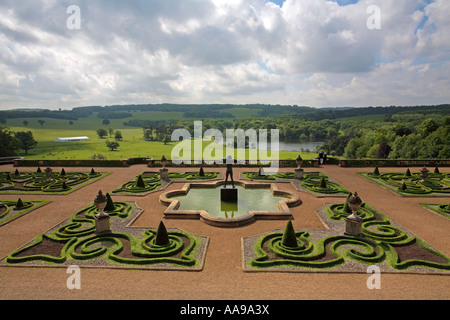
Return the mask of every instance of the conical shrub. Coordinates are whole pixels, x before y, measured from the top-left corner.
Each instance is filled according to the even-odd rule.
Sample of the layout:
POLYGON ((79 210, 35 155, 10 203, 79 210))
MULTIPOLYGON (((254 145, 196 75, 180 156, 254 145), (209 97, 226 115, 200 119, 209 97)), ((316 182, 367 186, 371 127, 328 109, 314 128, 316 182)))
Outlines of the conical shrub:
POLYGON ((145 183, 142 177, 142 175, 139 175, 137 179, 136 186, 141 188, 145 188, 145 183))
POLYGON ((107 211, 114 211, 115 209, 115 205, 109 193, 106 193, 107 203, 104 210, 107 211))
POLYGON ((327 188, 327 186, 326 181, 324 177, 322 177, 320 185, 321 188, 327 188))
POLYGON ((60 174, 61 176, 65 176, 66 174, 65 170, 63 167, 60 174))
POLYGON ((164 246, 170 244, 169 236, 167 231, 163 222, 161 221, 160 223, 156 234, 155 245, 162 246, 164 246))
POLYGON ((411 173, 409 168, 408 168, 405 175, 409 177, 411 176, 411 173))
POLYGON ((440 172, 438 168, 439 167, 435 167, 434 173, 439 174, 440 172))
POLYGON ((378 166, 376 166, 373 173, 375 175, 380 175, 380 174, 378 166))
POLYGON ((297 248, 298 246, 297 239, 294 228, 293 227, 292 222, 293 221, 289 220, 285 228, 285 230, 282 237, 281 244, 286 247, 291 248, 297 248))
POLYGON ((203 177, 205 175, 203 167, 201 165, 199 172, 199 176, 203 177))
POLYGON ((24 206, 23 202, 20 197, 17 202, 15 207, 18 208, 23 208, 24 206))

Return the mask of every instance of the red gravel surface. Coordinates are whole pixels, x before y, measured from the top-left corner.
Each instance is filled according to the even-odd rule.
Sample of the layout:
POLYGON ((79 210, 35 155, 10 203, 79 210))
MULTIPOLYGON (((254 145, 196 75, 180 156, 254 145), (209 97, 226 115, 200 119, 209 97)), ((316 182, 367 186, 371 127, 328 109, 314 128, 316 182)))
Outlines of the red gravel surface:
MULTIPOLYGON (((381 290, 368 290, 366 283, 369 275, 364 273, 292 273, 270 272, 244 272, 242 266, 241 238, 261 234, 276 229, 284 229, 286 221, 258 221, 242 228, 218 228, 207 225, 199 220, 164 220, 163 215, 165 207, 157 201, 161 192, 179 188, 181 184, 173 184, 166 189, 144 197, 128 196, 114 196, 113 199, 128 201, 135 200, 144 211, 132 226, 156 228, 162 219, 167 228, 177 228, 190 233, 210 237, 204 268, 201 272, 175 271, 133 270, 106 268, 81 268, 81 290, 68 290, 66 283, 68 275, 64 267, 36 267, 0 266, 0 299, 113 299, 240 300, 265 299, 288 300, 313 299, 450 299, 450 276, 444 275, 404 274, 381 274, 381 290)), ((373 168, 341 168, 337 166, 324 166, 320 168, 305 168, 305 171, 320 171, 352 192, 357 191, 362 200, 370 204, 444 254, 450 257, 450 219, 435 214, 420 206, 419 202, 448 203, 449 197, 417 198, 404 198, 356 174, 356 172, 372 172, 373 168)), ((68 195, 31 195, 21 196, 22 200, 51 200, 52 202, 0 228, 0 258, 4 257, 91 203, 100 189, 107 193, 149 168, 142 164, 126 168, 96 168, 96 171, 111 171, 111 174, 68 195)), ((279 183, 279 188, 299 192, 303 205, 292 209, 294 218, 293 225, 296 230, 319 230, 325 228, 316 213, 324 204, 342 201, 346 198, 317 198, 307 193, 296 191, 292 185, 279 183)), ((382 168, 386 172, 403 172, 405 168, 382 168)), ((17 200, 18 195, 0 195, 0 199, 17 200)), ((91 168, 65 168, 66 171, 90 171, 91 168)), ((15 170, 12 166, 2 165, 0 171, 15 170)), ((182 168, 168 168, 174 171, 197 170, 182 168)), ((235 168, 235 180, 239 175, 241 169, 235 168)), ((440 168, 441 172, 450 172, 448 168, 440 168)), ((205 171, 225 170, 206 168, 205 171)), ((21 170, 35 170, 35 168, 21 168, 21 170)), ((409 168, 413 171, 418 171, 422 168, 409 168)), ((292 167, 280 171, 292 171, 292 167)))

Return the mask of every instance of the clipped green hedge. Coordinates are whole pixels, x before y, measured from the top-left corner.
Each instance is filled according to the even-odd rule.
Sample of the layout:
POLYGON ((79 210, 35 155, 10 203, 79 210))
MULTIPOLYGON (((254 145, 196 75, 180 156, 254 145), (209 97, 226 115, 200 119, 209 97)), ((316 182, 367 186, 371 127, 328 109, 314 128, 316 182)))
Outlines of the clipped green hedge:
MULTIPOLYGON (((425 267, 440 270, 450 270, 450 258, 430 247, 420 239, 407 235, 405 231, 391 225, 387 217, 365 203, 357 213, 363 220, 362 225, 363 237, 354 237, 340 234, 323 237, 314 243, 311 240, 311 233, 304 231, 295 232, 297 246, 291 238, 287 247, 283 242, 286 237, 292 238, 293 231, 289 228, 289 221, 284 232, 274 232, 262 236, 254 243, 254 251, 257 256, 246 263, 251 267, 258 268, 291 267, 313 269, 324 269, 335 268, 344 264, 349 260, 364 264, 371 265, 385 263, 390 267, 396 270, 406 270, 412 267, 425 267), (419 250, 424 250, 438 258, 443 262, 417 259, 400 260, 398 248, 416 245, 419 250)), ((325 210, 330 220, 342 221, 350 214, 346 210, 344 204, 330 204, 325 210)))
MULTIPOLYGON (((143 233, 143 238, 120 232, 112 232, 96 234, 94 216, 99 212, 92 203, 91 205, 73 214, 66 224, 61 226, 51 233, 38 236, 32 243, 12 253, 6 258, 5 263, 10 264, 17 264, 35 261, 56 264, 61 264, 69 259, 75 261, 84 261, 98 259, 105 259, 111 263, 125 265, 138 265, 143 266, 163 263, 183 267, 195 267, 200 263, 194 256, 199 243, 195 236, 179 231, 168 231, 169 242, 165 245, 156 245, 155 240, 157 231, 148 230, 143 233), (40 247, 44 241, 54 243, 56 252, 62 246, 57 256, 39 253, 40 247), (125 246, 129 246, 131 257, 122 255, 125 246), (189 243, 186 247, 185 243, 189 243)), ((134 208, 132 204, 125 202, 114 202, 114 210, 106 211, 112 219, 127 219, 134 208)))
POLYGON ((40 166, 57 167, 123 167, 123 160, 104 160, 82 159, 78 160, 64 159, 50 159, 46 160, 38 159, 24 159, 20 160, 15 160, 15 167, 36 167, 40 166))
POLYGON ((403 196, 424 196, 422 195, 430 196, 442 194, 445 195, 450 194, 450 186, 448 182, 450 178, 450 174, 446 173, 439 173, 429 172, 425 182, 421 182, 422 178, 419 171, 412 173, 409 171, 404 172, 406 173, 392 172, 366 173, 358 172, 359 175, 368 179, 399 194, 403 196))

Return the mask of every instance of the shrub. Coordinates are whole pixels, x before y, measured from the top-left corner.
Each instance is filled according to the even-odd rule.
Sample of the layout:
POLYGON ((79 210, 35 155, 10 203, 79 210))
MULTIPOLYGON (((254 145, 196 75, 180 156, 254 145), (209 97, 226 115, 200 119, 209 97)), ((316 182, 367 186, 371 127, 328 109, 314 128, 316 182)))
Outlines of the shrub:
POLYGON ((156 234, 155 245, 161 246, 165 246, 169 244, 170 244, 169 236, 168 235, 167 231, 163 222, 161 221, 158 227, 157 233, 156 234))
POLYGON ((294 228, 293 227, 292 222, 293 221, 289 220, 285 228, 285 230, 282 237, 282 241, 281 242, 283 246, 291 248, 297 248, 298 246, 297 239, 294 228))

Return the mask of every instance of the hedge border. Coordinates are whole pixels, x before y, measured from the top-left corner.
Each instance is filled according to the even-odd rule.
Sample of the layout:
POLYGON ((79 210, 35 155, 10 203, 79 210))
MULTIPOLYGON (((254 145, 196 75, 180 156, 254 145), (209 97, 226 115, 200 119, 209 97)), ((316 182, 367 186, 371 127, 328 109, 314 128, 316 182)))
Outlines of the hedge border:
MULTIPOLYGON (((104 260, 108 262, 106 266, 139 266, 170 265, 174 267, 191 269, 199 266, 202 261, 196 257, 198 250, 206 240, 201 240, 196 236, 177 230, 168 230, 170 242, 168 246, 156 246, 152 242, 156 236, 157 230, 149 229, 142 232, 141 236, 133 235, 127 232, 115 231, 108 233, 96 234, 94 227, 94 215, 99 212, 92 204, 76 212, 70 218, 56 226, 47 232, 38 236, 30 243, 8 255, 5 260, 5 264, 16 264, 36 262, 59 265, 69 261, 75 263, 85 261, 104 260), (33 247, 39 246, 44 240, 64 244, 59 256, 53 256, 45 254, 36 254, 25 256, 20 255, 33 247), (134 258, 121 257, 120 254, 123 249, 122 239, 129 243, 134 258), (97 246, 99 242, 104 243, 112 243, 112 246, 97 246), (183 236, 189 243, 188 247, 184 245, 183 236)), ((125 222, 131 218, 130 213, 138 207, 130 202, 115 202, 115 209, 108 212, 112 219, 119 219, 125 222)))
MULTIPOLYGON (((15 214, 9 217, 4 219, 0 216, 0 227, 1 227, 27 214, 47 204, 51 203, 51 201, 49 200, 27 200, 23 202, 26 204, 32 204, 31 206, 27 206, 23 209, 21 210, 17 210, 14 208, 12 208, 16 211, 20 211, 15 214)), ((0 200, 0 206, 4 204, 5 202, 8 203, 16 203, 16 201, 6 200, 0 200)), ((2 216, 7 216, 10 210, 7 209, 7 213, 6 211, 2 216)), ((7 207, 11 208, 11 205, 7 207)))
MULTIPOLYGON (((316 237, 315 243, 312 239, 311 233, 306 231, 295 231, 299 245, 295 248, 285 248, 281 244, 284 232, 271 232, 258 237, 253 244, 253 255, 246 260, 246 266, 253 270, 276 271, 289 271, 298 272, 304 270, 332 270, 341 266, 345 269, 345 265, 348 260, 365 265, 383 264, 387 266, 390 270, 402 272, 411 268, 418 267, 428 268, 437 271, 450 271, 450 258, 432 248, 424 241, 391 224, 390 220, 382 213, 365 203, 358 214, 363 220, 362 230, 364 237, 354 237, 336 233, 338 229, 331 229, 328 236, 316 237), (415 244, 446 262, 440 263, 426 260, 414 259, 409 259, 405 261, 399 261, 399 255, 395 248, 415 244), (273 254, 278 258, 269 260, 269 255, 264 248, 268 249, 273 254), (322 260, 326 255, 326 249, 329 254, 329 260, 322 260), (371 230, 374 226, 378 228, 379 234, 371 230)), ((331 221, 341 221, 351 213, 344 212, 345 204, 326 204, 323 209, 324 215, 331 221), (332 211, 338 211, 337 215, 332 211)))
MULTIPOLYGON (((46 186, 38 188, 34 188, 37 190, 28 190, 30 191, 16 189, 12 186, 11 188, 0 190, 0 195, 53 195, 66 195, 71 193, 99 180, 111 174, 111 172, 95 172, 95 177, 90 173, 79 171, 74 171, 65 174, 86 174, 90 178, 83 182, 76 184, 68 182, 69 188, 67 191, 43 191, 42 188, 46 186)), ((23 171, 22 173, 33 175, 38 174, 43 176, 46 174, 30 171, 23 171)), ((11 173, 10 171, 0 171, 0 174, 11 173)), ((31 179, 36 179, 32 175, 31 179)), ((1 180, 0 179, 0 183, 5 181, 1 180)), ((56 174, 60 173, 53 173, 56 174)))
MULTIPOLYGON (((383 177, 389 175, 395 175, 405 178, 401 180, 406 183, 405 179, 411 179, 405 174, 398 172, 387 172, 376 175, 370 172, 357 172, 358 175, 386 189, 396 193, 404 197, 446 197, 450 196, 450 186, 449 186, 443 182, 447 187, 449 192, 443 192, 433 191, 433 189, 428 187, 431 191, 417 192, 403 192, 401 183, 395 184, 390 184, 383 181, 377 177, 383 177)), ((450 174, 446 173, 441 173, 437 174, 433 173, 429 173, 428 179, 436 175, 443 176, 442 180, 446 180, 449 175, 450 178, 450 174)), ((417 176, 419 173, 412 173, 412 176, 417 176)), ((427 188, 426 184, 424 187, 427 188)), ((415 185, 419 186, 418 184, 415 185)))

